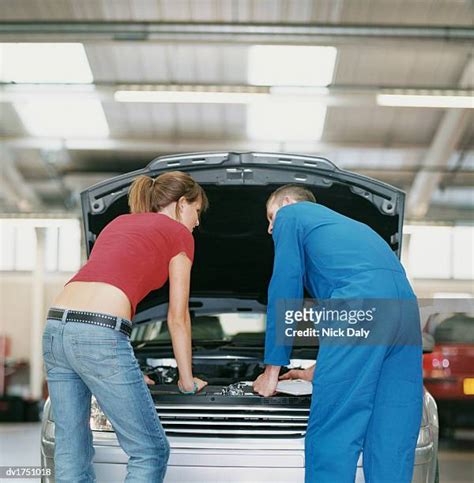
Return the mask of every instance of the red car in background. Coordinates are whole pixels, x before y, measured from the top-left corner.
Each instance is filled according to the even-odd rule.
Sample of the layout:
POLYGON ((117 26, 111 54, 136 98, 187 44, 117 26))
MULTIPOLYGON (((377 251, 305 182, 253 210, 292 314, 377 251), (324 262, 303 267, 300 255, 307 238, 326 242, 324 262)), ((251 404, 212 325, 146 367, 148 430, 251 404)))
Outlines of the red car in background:
POLYGON ((431 320, 429 326, 435 327, 433 332, 434 344, 433 352, 424 355, 423 367, 424 371, 424 383, 427 389, 433 396, 437 402, 440 421, 440 431, 446 435, 450 435, 455 428, 464 427, 474 427, 474 316, 458 313, 443 319, 438 316, 438 320, 431 320))

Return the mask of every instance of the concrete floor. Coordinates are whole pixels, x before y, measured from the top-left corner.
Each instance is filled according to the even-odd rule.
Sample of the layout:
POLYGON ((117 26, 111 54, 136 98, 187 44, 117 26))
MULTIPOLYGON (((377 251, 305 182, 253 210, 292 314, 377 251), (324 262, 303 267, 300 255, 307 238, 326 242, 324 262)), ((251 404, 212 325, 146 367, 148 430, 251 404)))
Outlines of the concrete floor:
MULTIPOLYGON (((18 423, 10 424, 0 424, 0 466, 40 466, 40 423, 18 423)), ((457 431, 454 439, 440 441, 439 463, 441 483, 474 483, 474 431, 457 431)), ((39 482, 39 479, 2 479, 1 482, 28 483, 39 482)))
MULTIPOLYGON (((40 439, 41 423, 0 423, 0 466, 40 466, 40 439)), ((1 483, 7 482, 18 483, 22 482, 27 483, 40 483, 40 478, 16 479, 0 479, 1 483)))
POLYGON ((440 471, 440 483, 470 483, 474 482, 474 431, 465 431, 457 430, 453 439, 446 440, 442 439, 440 441, 438 458, 440 471))

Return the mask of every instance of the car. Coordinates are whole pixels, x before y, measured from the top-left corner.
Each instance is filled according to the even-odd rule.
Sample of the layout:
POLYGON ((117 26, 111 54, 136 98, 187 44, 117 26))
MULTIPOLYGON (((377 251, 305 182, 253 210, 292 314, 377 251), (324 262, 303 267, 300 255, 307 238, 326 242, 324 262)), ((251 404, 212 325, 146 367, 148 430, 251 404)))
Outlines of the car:
MULTIPOLYGON (((267 288, 273 265, 273 241, 266 231, 265 202, 272 191, 286 183, 302 183, 314 192, 318 202, 368 225, 380 234, 399 257, 401 249, 405 193, 382 182, 339 169, 327 159, 313 156, 251 152, 215 152, 166 156, 155 159, 146 168, 110 179, 88 189, 81 194, 86 249, 89 254, 100 231, 117 216, 127 212, 127 191, 134 178, 141 174, 156 176, 166 171, 177 170, 188 172, 205 189, 210 201, 210 208, 195 231, 195 257, 192 275, 190 305, 193 336, 193 372, 210 383, 203 392, 192 396, 178 394, 176 367, 166 323, 168 287, 150 293, 138 306, 131 339, 136 356, 142 368, 157 383, 149 388, 172 448, 165 483, 180 482, 304 482, 304 440, 310 405, 310 396, 281 394, 266 398, 254 394, 249 383, 262 371, 267 288)), ((94 401, 91 419, 95 452, 94 465, 99 482, 122 481, 126 474, 127 457, 120 447, 112 427, 94 401)), ((417 444, 413 483, 434 483, 437 471, 438 423, 436 405, 431 395, 425 390, 422 421, 417 444)), ((54 469, 54 422, 48 400, 43 413, 41 448, 42 466, 54 469)), ((317 346, 300 345, 294 349, 289 367, 309 367, 317 358, 317 346)), ((364 482, 361 455, 357 471, 357 482, 364 482)))
POLYGON ((474 317, 466 313, 455 313, 448 316, 444 314, 434 314, 428 324, 433 327, 434 347, 432 352, 424 355, 424 384, 436 400, 439 412, 440 428, 443 435, 451 436, 454 429, 464 427, 474 428, 474 317))

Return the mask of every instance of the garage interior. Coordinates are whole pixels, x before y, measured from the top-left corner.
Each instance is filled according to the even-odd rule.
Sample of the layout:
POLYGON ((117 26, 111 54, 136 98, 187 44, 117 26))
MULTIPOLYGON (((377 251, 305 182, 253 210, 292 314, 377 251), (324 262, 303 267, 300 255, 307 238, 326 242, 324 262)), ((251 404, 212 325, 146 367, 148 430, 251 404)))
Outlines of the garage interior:
MULTIPOLYGON (((474 86, 474 3, 468 0, 161 0, 0 0, 0 296, 3 315, 0 330, 0 415, 0 465, 39 465, 40 414, 45 392, 41 339, 46 311, 53 298, 87 258, 81 224, 80 192, 106 179, 141 169, 157 157, 197 152, 253 152, 303 154, 327 158, 339 168, 382 181, 406 192, 402 261, 419 299, 472 299, 474 295, 474 123, 472 90, 474 86)), ((462 427, 444 432, 439 444, 440 482, 470 482, 474 473, 474 430, 462 427)), ((262 213, 262 226, 266 225, 264 209, 245 205, 262 213)), ((474 379, 473 357, 469 368, 474 379)))

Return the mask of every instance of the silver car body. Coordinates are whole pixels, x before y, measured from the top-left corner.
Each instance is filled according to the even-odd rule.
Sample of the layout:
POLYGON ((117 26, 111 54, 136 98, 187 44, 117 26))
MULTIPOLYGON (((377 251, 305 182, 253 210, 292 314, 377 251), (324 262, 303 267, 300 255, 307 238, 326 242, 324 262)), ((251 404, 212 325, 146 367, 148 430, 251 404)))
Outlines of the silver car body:
MULTIPOLYGON (((305 462, 304 447, 304 434, 296 438, 285 437, 268 439, 264 436, 265 420, 273 412, 263 410, 256 414, 249 415, 250 407, 239 406, 231 408, 241 412, 252 427, 248 432, 253 437, 226 437, 220 433, 191 436, 169 436, 171 451, 165 483, 182 483, 189 482, 198 483, 257 482, 303 483, 305 462)), ((431 483, 435 482, 438 442, 438 425, 436 405, 431 395, 425 391, 423 421, 418 438, 413 483, 431 483)), ((119 445, 114 432, 93 431, 93 437, 95 453, 94 465, 98 483, 125 481, 126 467, 128 458, 119 445)), ((229 406, 216 406, 207 407, 183 405, 177 406, 156 404, 165 431, 171 428, 170 421, 176 421, 176 414, 182 423, 186 423, 186 415, 197 410, 216 420, 226 419, 232 429, 232 415, 229 415, 229 406)), ((50 418, 50 406, 49 400, 45 407, 42 430, 41 451, 42 466, 54 470, 54 423, 50 418)), ((356 482, 363 483, 362 455, 358 463, 356 482)), ((305 425, 308 411, 295 411, 294 416, 302 418, 297 420, 300 424, 305 425)), ((43 479, 48 483, 54 479, 43 479)))

